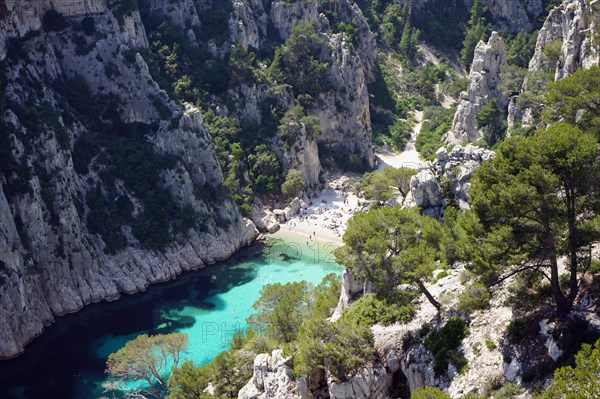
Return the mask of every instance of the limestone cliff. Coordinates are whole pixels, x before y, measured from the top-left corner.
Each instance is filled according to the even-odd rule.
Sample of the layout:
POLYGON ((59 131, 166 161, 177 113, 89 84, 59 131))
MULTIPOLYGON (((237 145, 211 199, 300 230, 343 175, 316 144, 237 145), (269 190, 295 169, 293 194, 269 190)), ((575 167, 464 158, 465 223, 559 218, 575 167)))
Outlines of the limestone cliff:
POLYGON ((424 168, 411 178, 410 185, 410 192, 405 199, 403 207, 418 206, 423 209, 423 212, 433 217, 440 218, 443 214, 445 209, 450 203, 462 209, 468 209, 470 180, 476 168, 484 161, 491 159, 495 155, 492 151, 472 145, 463 146, 457 145, 449 153, 442 147, 436 153, 436 158, 424 168))
POLYGON ((548 69, 555 71, 555 80, 561 79, 571 74, 579 68, 587 68, 599 62, 599 41, 598 24, 600 24, 600 1, 596 0, 590 2, 583 0, 567 0, 551 11, 539 33, 536 44, 534 55, 530 62, 529 67, 530 72, 548 69), (561 43, 560 53, 556 60, 545 61, 543 56, 544 48, 551 43, 557 41, 561 43))
MULTIPOLYGON (((319 118, 322 133, 316 141, 332 151, 340 151, 356 154, 363 158, 367 166, 373 166, 373 155, 371 143, 371 124, 369 112, 369 99, 367 91, 367 84, 375 79, 375 62, 376 54, 374 37, 359 7, 348 0, 335 0, 330 3, 339 20, 356 25, 358 32, 356 46, 346 36, 332 32, 329 21, 317 12, 317 2, 313 0, 304 0, 292 1, 275 0, 266 7, 259 1, 234 1, 235 17, 230 20, 230 30, 233 40, 239 40, 244 44, 259 48, 272 38, 267 37, 267 27, 270 23, 281 41, 288 38, 294 26, 304 22, 316 23, 324 42, 321 59, 330 64, 329 73, 331 82, 335 89, 320 94, 317 103, 307 108, 309 113, 319 118)), ((236 107, 234 113, 247 120, 260 121, 260 105, 267 100, 275 100, 281 102, 285 108, 293 107, 293 99, 286 90, 275 98, 267 93, 270 87, 242 86, 230 92, 230 97, 234 100, 236 107)), ((305 159, 300 164, 312 165, 307 169, 303 168, 303 174, 310 184, 317 184, 320 167, 315 161, 324 154, 318 154, 316 146, 309 142, 296 149, 303 148, 303 154, 294 155, 290 158, 305 159)))
POLYGON ((364 159, 369 167, 373 166, 374 158, 371 140, 371 128, 369 104, 369 96, 367 90, 366 80, 361 60, 343 34, 334 34, 329 39, 324 50, 329 52, 325 58, 330 61, 330 74, 332 82, 336 90, 320 94, 317 106, 310 109, 311 113, 319 118, 322 132, 318 140, 334 151, 345 151, 357 154, 364 159))
MULTIPOLYGON (((532 31, 537 28, 539 19, 543 14, 544 0, 484 0, 484 4, 488 9, 495 22, 495 26, 500 29, 505 29, 512 32, 527 31, 532 31)), ((399 2, 408 6, 410 10, 418 10, 427 4, 431 0, 400 0, 399 2)), ((464 5, 469 8, 473 6, 475 0, 463 0, 464 5)))
MULTIPOLYGON (((0 4, 0 65, 7 82, 1 86, 2 157, 0 167, 0 357, 14 357, 58 315, 76 311, 90 302, 116 299, 122 292, 133 293, 144 289, 151 283, 170 279, 182 272, 224 259, 253 240, 257 233, 253 224, 242 217, 227 191, 223 190, 223 172, 199 109, 173 101, 173 88, 165 85, 165 65, 158 65, 151 33, 159 29, 184 42, 204 57, 207 70, 227 59, 235 43, 259 51, 282 44, 296 24, 303 21, 314 23, 323 39, 322 58, 334 90, 324 90, 306 109, 307 114, 318 118, 322 134, 315 138, 299 125, 299 135, 291 147, 279 151, 282 141, 275 126, 264 143, 277 153, 284 169, 299 169, 311 188, 317 188, 322 168, 319 146, 335 153, 351 153, 363 159, 368 167, 373 164, 367 83, 374 78, 375 41, 361 10, 349 0, 335 0, 341 20, 355 23, 359 32, 354 44, 343 33, 335 33, 317 9, 317 1, 207 0, 140 0, 141 12, 131 2, 96 0, 51 0, 47 1, 6 1, 0 4), (211 15, 225 20, 224 31, 210 30, 211 15), (133 176, 141 170, 144 176, 133 176)), ((296 103, 290 87, 277 88, 264 82, 245 82, 206 96, 205 109, 216 103, 216 114, 233 116, 240 125, 262 124, 265 108, 275 104, 284 112, 296 103)), ((276 230, 274 223, 264 223, 264 230, 276 230)), ((168 73, 177 73, 174 64, 168 73)))
MULTIPOLYGON (((565 78, 580 68, 587 69, 600 62, 600 1, 596 0, 589 2, 582 0, 565 0, 551 11, 539 32, 536 43, 534 54, 529 64, 529 71, 522 88, 522 92, 544 91, 550 81, 565 78), (558 44, 559 49, 557 54, 548 55, 549 49, 558 44)), ((510 127, 519 124, 526 127, 535 126, 539 121, 539 113, 543 107, 540 101, 528 101, 516 96, 511 99, 508 111, 508 123, 510 127)))
MULTIPOLYGON (((172 279, 185 270, 190 270, 227 258, 242 246, 249 244, 257 234, 253 224, 241 217, 230 198, 208 201, 198 189, 204 187, 218 187, 222 181, 222 174, 198 110, 192 107, 184 109, 174 104, 152 79, 146 63, 137 50, 149 45, 137 10, 127 14, 120 20, 100 2, 47 2, 72 17, 69 21, 80 22, 82 16, 94 11, 95 41, 70 28, 31 35, 10 51, 2 47, 3 68, 6 80, 3 90, 6 100, 2 112, 3 156, 0 179, 0 358, 12 357, 22 352, 26 343, 36 336, 59 315, 75 311, 92 302, 117 299, 122 292, 131 293, 143 290, 151 283, 172 279), (174 234, 174 241, 161 248, 142 245, 129 223, 123 223, 108 234, 98 234, 90 223, 99 204, 111 204, 107 195, 116 195, 127 205, 125 218, 139 224, 146 211, 139 195, 101 160, 104 150, 82 163, 78 154, 92 149, 86 145, 102 134, 96 130, 109 119, 129 127, 148 126, 143 137, 123 142, 136 150, 151 145, 149 154, 162 154, 171 161, 159 170, 155 191, 169 193, 178 209, 185 209, 180 218, 193 218, 187 228, 176 230, 173 224, 167 225, 164 234, 174 234), (81 82, 79 88, 88 87, 94 98, 78 97, 73 82, 81 82), (73 96, 96 105, 83 114, 73 96), (127 243, 109 251, 109 244, 117 235, 127 243), (158 108, 171 117, 167 120, 160 120, 158 108), (106 108, 101 104, 110 97, 110 105, 106 108), (100 202, 90 202, 92 192, 100 202), (95 112, 102 114, 97 125, 95 112), (118 177, 111 181, 111 172, 118 177)), ((43 2, 8 4, 8 12, 2 20, 2 34, 6 36, 26 36, 28 31, 37 30, 47 5, 43 2)))
POLYGON ((501 68, 505 61, 505 53, 503 39, 494 31, 486 44, 480 40, 476 48, 469 76, 469 82, 467 91, 461 93, 458 107, 454 117, 452 129, 446 136, 446 143, 458 144, 465 142, 476 142, 484 136, 477 126, 476 117, 482 106, 495 99, 499 109, 504 110, 508 104, 508 100, 499 89, 501 68))
POLYGON ((306 0, 289 2, 285 0, 274 0, 271 5, 270 18, 281 39, 286 39, 290 34, 293 27, 303 22, 312 22, 316 21, 318 16, 316 0, 306 0))

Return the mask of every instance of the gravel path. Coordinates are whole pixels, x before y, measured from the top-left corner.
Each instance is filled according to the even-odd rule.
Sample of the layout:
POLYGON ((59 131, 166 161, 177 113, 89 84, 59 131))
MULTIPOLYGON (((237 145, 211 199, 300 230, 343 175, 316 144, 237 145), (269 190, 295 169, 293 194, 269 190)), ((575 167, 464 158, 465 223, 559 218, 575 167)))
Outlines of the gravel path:
POLYGON ((417 122, 414 127, 411 137, 406 146, 404 151, 400 153, 392 152, 386 147, 381 147, 377 149, 375 154, 379 161, 379 165, 378 170, 382 170, 386 167, 391 166, 395 168, 403 167, 409 167, 415 169, 420 169, 421 164, 424 163, 417 151, 416 152, 415 145, 416 139, 421 129, 423 117, 423 111, 415 111, 415 118, 417 122))

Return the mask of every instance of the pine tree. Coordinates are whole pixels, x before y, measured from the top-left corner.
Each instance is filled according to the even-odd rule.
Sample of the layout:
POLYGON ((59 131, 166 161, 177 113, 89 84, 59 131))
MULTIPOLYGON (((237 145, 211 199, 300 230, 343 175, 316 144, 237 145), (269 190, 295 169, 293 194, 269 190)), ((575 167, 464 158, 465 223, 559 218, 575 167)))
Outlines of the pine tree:
POLYGON ((486 16, 488 9, 484 5, 482 0, 475 0, 474 4, 470 11, 471 15, 468 25, 467 32, 463 43, 463 47, 461 51, 461 61, 465 67, 470 68, 473 58, 475 48, 480 40, 484 40, 490 33, 491 27, 487 20, 486 16))

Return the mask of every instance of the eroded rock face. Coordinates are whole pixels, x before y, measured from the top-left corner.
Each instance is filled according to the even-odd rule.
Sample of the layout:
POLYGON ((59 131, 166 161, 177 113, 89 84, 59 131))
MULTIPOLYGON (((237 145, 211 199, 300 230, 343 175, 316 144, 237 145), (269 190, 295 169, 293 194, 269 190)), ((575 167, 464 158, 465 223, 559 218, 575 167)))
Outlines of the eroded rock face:
MULTIPOLYGON (((291 369, 286 363, 289 359, 284 358, 280 350, 274 350, 271 355, 264 354, 257 355, 254 361, 254 370, 252 378, 238 393, 238 399, 310 399, 324 396, 315 395, 309 388, 306 379, 300 378, 296 380, 292 379, 291 369)), ((343 382, 337 380, 331 376, 326 376, 326 389, 325 396, 334 399, 382 399, 388 397, 389 390, 392 385, 393 374, 400 369, 400 360, 391 352, 384 361, 376 364, 368 364, 355 371, 351 378, 343 382)))
POLYGON ((286 39, 290 34, 293 27, 303 22, 313 22, 317 20, 318 14, 316 0, 305 0, 289 2, 285 0, 274 0, 271 5, 270 18, 281 39, 286 39))
POLYGON ((308 399, 312 397, 306 387, 305 381, 302 378, 298 383, 292 379, 292 375, 290 367, 286 363, 287 359, 283 357, 281 350, 274 350, 271 355, 265 354, 261 354, 256 357, 254 361, 254 371, 251 380, 238 392, 238 399, 278 399, 282 398, 293 399, 308 399))
MULTIPOLYGON (((15 189, 21 171, 1 170, 0 184, 0 358, 12 357, 22 352, 26 343, 41 333, 57 316, 76 311, 89 303, 116 299, 122 294, 143 291, 149 284, 172 279, 184 271, 198 268, 227 258, 241 247, 252 242, 257 234, 253 223, 242 218, 232 200, 226 198, 218 204, 209 202, 197 194, 196 186, 216 187, 222 183, 222 173, 198 110, 189 106, 184 109, 174 104, 152 79, 142 55, 131 52, 132 57, 125 57, 129 49, 148 46, 145 30, 136 11, 124 16, 121 23, 109 12, 94 9, 95 26, 102 38, 92 44, 87 37, 77 46, 72 39, 77 34, 69 29, 59 33, 41 34, 24 42, 24 56, 16 60, 6 60, 6 97, 10 99, 2 118, 10 132, 9 141, 15 163, 29 170, 25 188, 15 189), (145 249, 135 239, 129 226, 122 226, 122 232, 130 244, 124 249, 109 254, 100 236, 91 233, 86 222, 90 213, 86 200, 87 193, 94 187, 106 188, 93 159, 87 171, 75 169, 73 158, 75 140, 94 133, 80 115, 64 107, 61 84, 76 75, 86 80, 95 97, 112 95, 119 99, 116 110, 125 122, 153 123, 157 127, 147 138, 157 152, 175 156, 175 167, 161 170, 161 183, 179 206, 188 205, 195 211, 206 216, 201 226, 190 229, 161 251, 145 249), (60 111, 54 124, 47 123, 38 132, 22 111, 24 104, 60 111), (154 104, 159 100, 170 115, 170 120, 160 120, 154 104), (114 74, 109 78, 108 65, 114 74)), ((24 14, 30 17, 26 29, 35 29, 40 18, 37 9, 27 2, 21 2, 18 7, 10 3, 10 14, 1 22, 21 20, 24 14)), ((133 203, 133 215, 143 212, 143 205, 119 181, 115 187, 133 203)), ((68 15, 89 12, 82 0, 83 8, 68 15)), ((11 27, 11 35, 24 33, 11 27)))
POLYGON ((360 282, 349 269, 344 269, 342 277, 342 284, 340 296, 337 306, 331 318, 332 322, 340 318, 343 310, 349 306, 351 301, 361 294, 366 294, 372 290, 371 284, 368 282, 360 282))
POLYGON ((330 70, 330 76, 334 87, 343 87, 343 89, 320 94, 317 106, 310 109, 311 114, 318 117, 320 121, 321 133, 318 140, 334 151, 343 151, 358 154, 364 159, 370 168, 374 163, 374 155, 371 140, 371 129, 369 103, 369 97, 362 62, 344 35, 340 34, 335 34, 329 37, 324 50, 328 52, 328 59, 331 63, 330 70))
POLYGON ((467 91, 461 93, 458 107, 454 117, 452 129, 446 136, 446 143, 458 144, 477 141, 483 137, 482 133, 477 127, 476 117, 482 106, 495 99, 498 107, 502 110, 506 109, 509 100, 501 92, 499 88, 500 80, 500 71, 505 61, 505 52, 503 39, 494 31, 487 43, 481 42, 476 46, 474 57, 469 76, 469 83, 467 91))
POLYGON ((268 15, 265 11, 261 0, 233 0, 233 5, 234 11, 229 22, 229 29, 231 36, 233 42, 239 42, 246 46, 251 46, 259 49, 267 33, 268 15))
MULTIPOLYGON (((139 12, 134 10, 121 15, 112 3, 91 0, 9 1, 0 4, 0 60, 6 57, 6 37, 23 37, 33 30, 41 33, 23 42, 25 59, 10 61, 7 92, 12 104, 24 105, 33 92, 37 104, 48 103, 51 108, 61 111, 64 103, 59 85, 76 77, 84 79, 96 98, 112 98, 117 105, 114 110, 123 122, 153 125, 153 130, 145 136, 156 152, 176 156, 176 167, 159 171, 161 186, 169 192, 178 206, 189 206, 207 221, 162 251, 144 250, 136 240, 129 225, 121 230, 131 246, 114 254, 105 254, 106 245, 99 236, 90 233, 86 223, 89 213, 85 195, 98 184, 104 191, 100 170, 92 158, 88 172, 76 171, 73 160, 74 142, 94 132, 75 114, 73 122, 57 118, 60 128, 46 129, 40 134, 28 131, 26 120, 19 110, 8 108, 2 117, 15 134, 11 136, 13 155, 19 164, 36 166, 31 181, 31 193, 16 193, 12 188, 14 175, 2 176, 0 259, 7 267, 0 267, 0 276, 5 283, 0 285, 0 357, 14 356, 57 315, 75 311, 91 302, 116 299, 121 292, 133 293, 144 289, 151 283, 170 279, 182 272, 224 259, 253 240, 257 233, 252 223, 242 218, 233 202, 226 198, 217 205, 201 197, 198 186, 218 188, 224 178, 198 109, 176 105, 153 79, 144 55, 149 43, 139 12), (52 7, 64 16, 80 22, 85 15, 93 17, 98 35, 91 37, 67 27, 64 31, 45 33, 42 28, 43 15, 52 7), (60 138, 55 130, 66 131, 60 138), (54 197, 46 203, 49 191, 54 197)), ((340 34, 333 35, 321 26, 325 43, 323 51, 330 65, 331 81, 347 91, 326 93, 321 96, 318 107, 307 112, 319 118, 323 133, 319 139, 332 149, 360 154, 371 164, 370 123, 366 82, 374 77, 375 53, 374 39, 360 10, 349 0, 336 1, 341 20, 355 23, 359 30, 357 49, 340 34)), ((234 0, 224 43, 202 42, 196 36, 204 13, 215 5, 212 0, 151 0, 145 3, 148 12, 159 15, 186 34, 190 41, 218 59, 227 54, 235 42, 260 49, 267 38, 267 25, 272 24, 282 39, 286 38, 294 25, 302 21, 321 23, 316 0, 280 1, 234 0)), ((290 89, 279 95, 271 95, 267 84, 243 84, 229 91, 227 98, 231 111, 221 105, 216 112, 220 115, 235 115, 239 121, 261 124, 261 103, 274 98, 287 110, 294 105, 290 89)), ((286 168, 300 169, 309 185, 318 185, 321 168, 316 139, 303 134, 287 152, 279 155, 286 168)), ((134 216, 143 212, 143 204, 117 180, 118 192, 132 200, 134 216)), ((259 221, 263 231, 275 231, 278 225, 273 215, 266 213, 259 221)), ((277 136, 268 145, 276 148, 279 143, 277 136)))
POLYGON ((455 201, 458 206, 463 209, 468 209, 470 180, 475 169, 483 162, 493 157, 493 152, 483 148, 472 145, 456 146, 448 153, 443 147, 436 152, 436 158, 429 165, 411 178, 410 185, 411 190, 404 201, 403 206, 420 206, 426 214, 435 217, 441 217, 449 200, 455 201), (442 178, 447 179, 447 187, 440 187, 442 178))
MULTIPOLYGON (((539 32, 536 43, 534 54, 529 64, 529 74, 523 83, 522 92, 528 91, 540 84, 535 81, 543 81, 544 74, 553 74, 555 80, 563 79, 580 68, 587 69, 600 62, 600 38, 599 34, 600 16, 600 0, 595 0, 588 2, 581 0, 566 0, 551 11, 539 32), (544 48, 553 43, 557 43, 561 46, 558 59, 547 60, 544 56, 544 48)), ((518 97, 514 97, 511 101, 508 111, 508 123, 509 127, 519 124, 525 127, 534 126, 544 105, 529 102, 525 105, 521 104, 518 97)))
POLYGON ((331 6, 339 19, 356 27, 359 31, 358 38, 358 43, 356 47, 357 54, 361 59, 364 72, 368 83, 372 83, 375 79, 376 45, 374 36, 369 27, 368 23, 361 10, 356 3, 349 0, 331 0, 331 6))
POLYGON ((398 359, 390 357, 393 366, 398 368, 394 370, 388 369, 385 364, 377 365, 369 364, 356 371, 350 380, 343 382, 338 382, 331 378, 328 379, 328 386, 329 394, 331 399, 382 399, 388 397, 388 391, 392 383, 392 375, 399 367, 398 359))
POLYGON ((42 17, 48 10, 53 9, 65 16, 72 17, 104 13, 107 9, 107 4, 106 0, 4 0, 0 6, 0 14, 2 14, 2 18, 0 18, 0 61, 6 56, 6 40, 11 37, 24 37, 28 32, 42 29, 42 17))
POLYGON ((561 5, 554 8, 550 13, 539 33, 536 43, 534 56, 529 63, 529 72, 551 69, 555 70, 555 81, 568 76, 580 68, 587 69, 599 62, 598 24, 600 23, 600 1, 596 0, 589 2, 585 0, 565 0, 561 5), (543 51, 546 46, 555 41, 562 41, 561 53, 558 61, 551 65, 544 65, 543 51))

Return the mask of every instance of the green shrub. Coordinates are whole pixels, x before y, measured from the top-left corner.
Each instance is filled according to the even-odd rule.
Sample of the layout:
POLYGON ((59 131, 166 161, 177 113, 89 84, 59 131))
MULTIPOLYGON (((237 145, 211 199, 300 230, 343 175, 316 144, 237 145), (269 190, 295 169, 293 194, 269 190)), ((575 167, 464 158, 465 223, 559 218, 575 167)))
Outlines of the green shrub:
POLYGON ((379 299, 373 294, 367 294, 352 304, 349 308, 344 311, 342 318, 348 319, 348 322, 358 325, 362 325, 371 326, 375 324, 389 325, 398 322, 405 322, 410 320, 414 314, 414 308, 410 305, 402 305, 390 303, 386 300, 379 299))
POLYGON ((88 36, 92 36, 96 31, 95 21, 93 17, 89 16, 85 16, 81 22, 81 27, 84 34, 88 36))
POLYGON ((458 308, 468 313, 472 313, 476 310, 486 309, 492 296, 486 286, 480 283, 474 283, 464 288, 465 289, 458 294, 458 308))
POLYGON ((409 122, 395 117, 394 123, 389 126, 389 138, 390 136, 392 146, 398 150, 403 151, 407 144, 410 139, 412 132, 412 124, 409 122))
POLYGON ((45 31, 48 32, 57 31, 61 31, 65 29, 68 25, 68 24, 63 15, 59 13, 54 9, 50 9, 44 14, 43 19, 43 26, 45 31))
POLYGON ((240 213, 245 217, 251 217, 252 215, 252 207, 249 205, 245 203, 239 206, 240 213))
POLYGON ((497 347, 497 345, 490 339, 486 339, 485 344, 488 349, 489 350, 491 351, 496 349, 497 347))
POLYGON ((411 399, 451 399, 448 395, 439 389, 438 388, 428 387, 424 387, 418 388, 413 391, 411 395, 411 399))
POLYGON ((507 329, 508 337, 510 341, 517 344, 523 342, 528 335, 529 334, 528 329, 528 325, 529 323, 527 318, 523 317, 512 320, 507 329))
POLYGON ((432 106, 425 109, 423 118, 424 118, 420 133, 417 137, 415 145, 416 149, 424 159, 431 160, 434 158, 436 152, 439 148, 445 146, 442 140, 442 136, 451 129, 453 116, 455 112, 455 108, 446 109, 442 107, 432 106))
POLYGON ((425 340, 425 345, 427 349, 433 353, 434 357, 433 369, 437 375, 444 373, 447 369, 449 361, 452 360, 459 371, 461 367, 466 365, 461 363, 465 357, 456 350, 463 340, 468 334, 468 328, 465 320, 456 316, 449 319, 447 323, 441 328, 430 333, 425 340))
POLYGON ((440 272, 435 276, 435 280, 437 281, 448 276, 448 272, 445 270, 444 270, 440 272))

